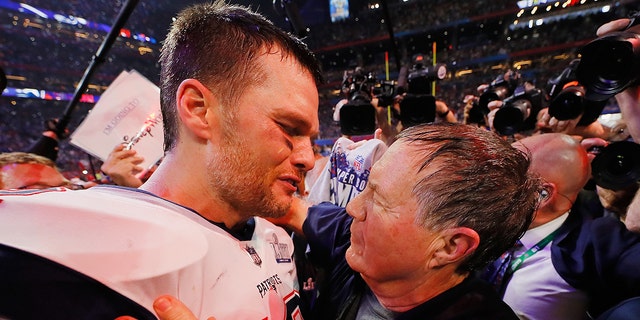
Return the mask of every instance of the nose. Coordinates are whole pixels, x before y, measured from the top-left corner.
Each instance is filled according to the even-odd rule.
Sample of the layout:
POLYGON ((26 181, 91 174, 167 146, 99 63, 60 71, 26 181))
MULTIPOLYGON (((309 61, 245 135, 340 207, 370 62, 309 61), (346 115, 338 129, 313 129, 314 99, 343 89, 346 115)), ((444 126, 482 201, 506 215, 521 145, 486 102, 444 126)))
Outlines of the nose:
POLYGON ((347 213, 357 221, 364 221, 366 218, 366 211, 365 207, 364 194, 362 193, 353 198, 347 205, 346 208, 347 213))
POLYGON ((315 159, 314 152, 312 147, 310 138, 306 137, 296 137, 294 140, 294 146, 292 151, 291 160, 294 165, 301 170, 306 172, 314 168, 315 163, 315 159))

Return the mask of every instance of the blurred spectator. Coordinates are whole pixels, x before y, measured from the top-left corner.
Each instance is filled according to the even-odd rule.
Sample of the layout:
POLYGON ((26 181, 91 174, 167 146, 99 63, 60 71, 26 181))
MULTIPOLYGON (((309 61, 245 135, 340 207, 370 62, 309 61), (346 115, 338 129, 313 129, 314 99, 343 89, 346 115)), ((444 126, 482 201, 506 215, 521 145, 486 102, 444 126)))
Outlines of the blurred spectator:
POLYGON ((64 187, 72 189, 83 189, 95 185, 95 183, 73 183, 66 179, 57 169, 54 162, 48 158, 33 154, 21 152, 13 152, 9 153, 0 153, 0 189, 42 189, 56 187, 64 187))

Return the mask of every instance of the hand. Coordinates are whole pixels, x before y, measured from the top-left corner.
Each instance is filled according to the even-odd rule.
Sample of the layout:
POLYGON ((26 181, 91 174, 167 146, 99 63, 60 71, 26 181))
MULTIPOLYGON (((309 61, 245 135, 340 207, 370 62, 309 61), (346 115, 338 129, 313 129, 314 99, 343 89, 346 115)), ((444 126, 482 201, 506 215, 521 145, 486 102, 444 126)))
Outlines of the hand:
POLYGON ((108 175, 114 183, 120 186, 124 186, 136 188, 142 185, 142 181, 136 175, 144 170, 144 168, 138 165, 143 162, 144 158, 136 155, 136 151, 131 149, 129 150, 125 150, 125 146, 119 143, 112 151, 109 155, 106 161, 101 165, 101 171, 108 175))
MULTIPOLYGON (((179 300, 169 295, 164 295, 159 297, 155 300, 153 305, 154 309, 160 320, 197 320, 194 314, 179 300)), ((215 317, 209 317, 208 320, 215 320, 215 317)))
POLYGON ((619 190, 611 190, 600 186, 596 186, 596 191, 600 201, 603 207, 608 210, 616 214, 620 218, 624 221, 625 220, 628 208, 638 190, 638 184, 633 184, 619 190))
MULTIPOLYGON (((157 298, 154 302, 153 307, 159 319, 160 320, 197 320, 196 316, 178 299, 169 295, 164 295, 157 298)), ((127 316, 123 316, 115 319, 116 320, 135 320, 137 319, 127 316)), ((209 317, 208 320, 215 320, 215 317, 209 317)))
POLYGON ((587 152, 589 161, 592 161, 599 152, 594 150, 594 147, 599 147, 600 149, 605 147, 609 144, 606 140, 599 138, 587 138, 580 141, 581 145, 587 152))
POLYGON ((61 133, 59 132, 57 127, 59 122, 59 119, 55 118, 51 118, 44 121, 44 128, 43 135, 48 136, 57 140, 63 140, 67 138, 69 134, 69 130, 68 128, 64 128, 61 133))
POLYGON ((623 19, 614 20, 604 24, 597 29, 596 33, 598 37, 601 37, 612 32, 620 31, 625 29, 629 24, 630 23, 630 19, 626 18, 621 18, 623 19))
POLYGON ((310 205, 306 200, 294 197, 292 201, 291 205, 286 215, 281 217, 275 218, 266 218, 271 222, 282 227, 294 232, 304 237, 303 226, 305 220, 306 220, 308 212, 310 205))
POLYGON ((503 105, 504 104, 502 100, 493 100, 487 104, 487 107, 490 111, 498 109, 502 107, 503 105))
POLYGON ((559 120, 549 114, 548 108, 544 108, 539 111, 537 117, 536 130, 543 132, 548 132, 563 133, 571 135, 575 130, 577 125, 581 118, 581 116, 576 117, 578 118, 567 120, 559 120))

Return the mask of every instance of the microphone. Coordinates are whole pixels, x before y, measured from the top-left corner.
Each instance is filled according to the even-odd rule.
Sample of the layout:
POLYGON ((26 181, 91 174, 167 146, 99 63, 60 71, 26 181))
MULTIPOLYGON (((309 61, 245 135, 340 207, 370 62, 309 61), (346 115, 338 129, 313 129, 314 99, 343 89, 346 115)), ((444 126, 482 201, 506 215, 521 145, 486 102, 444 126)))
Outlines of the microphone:
POLYGON ((306 28, 300 15, 298 7, 294 0, 282 0, 282 4, 284 7, 287 19, 290 23, 291 27, 293 28, 294 32, 297 37, 302 38, 308 34, 306 28))

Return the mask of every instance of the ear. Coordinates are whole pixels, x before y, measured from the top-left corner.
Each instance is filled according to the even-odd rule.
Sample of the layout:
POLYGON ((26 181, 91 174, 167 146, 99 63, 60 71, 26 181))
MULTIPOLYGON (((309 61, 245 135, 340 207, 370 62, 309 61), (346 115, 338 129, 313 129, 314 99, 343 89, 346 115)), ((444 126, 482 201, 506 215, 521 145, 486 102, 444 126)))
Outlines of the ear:
POLYGON ((556 184, 552 183, 546 182, 542 184, 542 189, 540 192, 540 205, 538 206, 544 206, 549 203, 554 196, 557 190, 556 184))
POLYGON ((456 227, 458 228, 445 229, 441 234, 441 247, 436 249, 429 263, 429 268, 437 268, 461 261, 473 253, 478 247, 480 240, 478 233, 474 230, 466 227, 456 227))
POLYGON ((214 110, 216 109, 219 103, 217 98, 212 94, 210 90, 199 81, 195 79, 186 79, 179 86, 177 92, 177 109, 181 122, 190 133, 202 139, 209 139, 211 135, 210 128, 213 124, 212 121, 215 114, 214 110))

